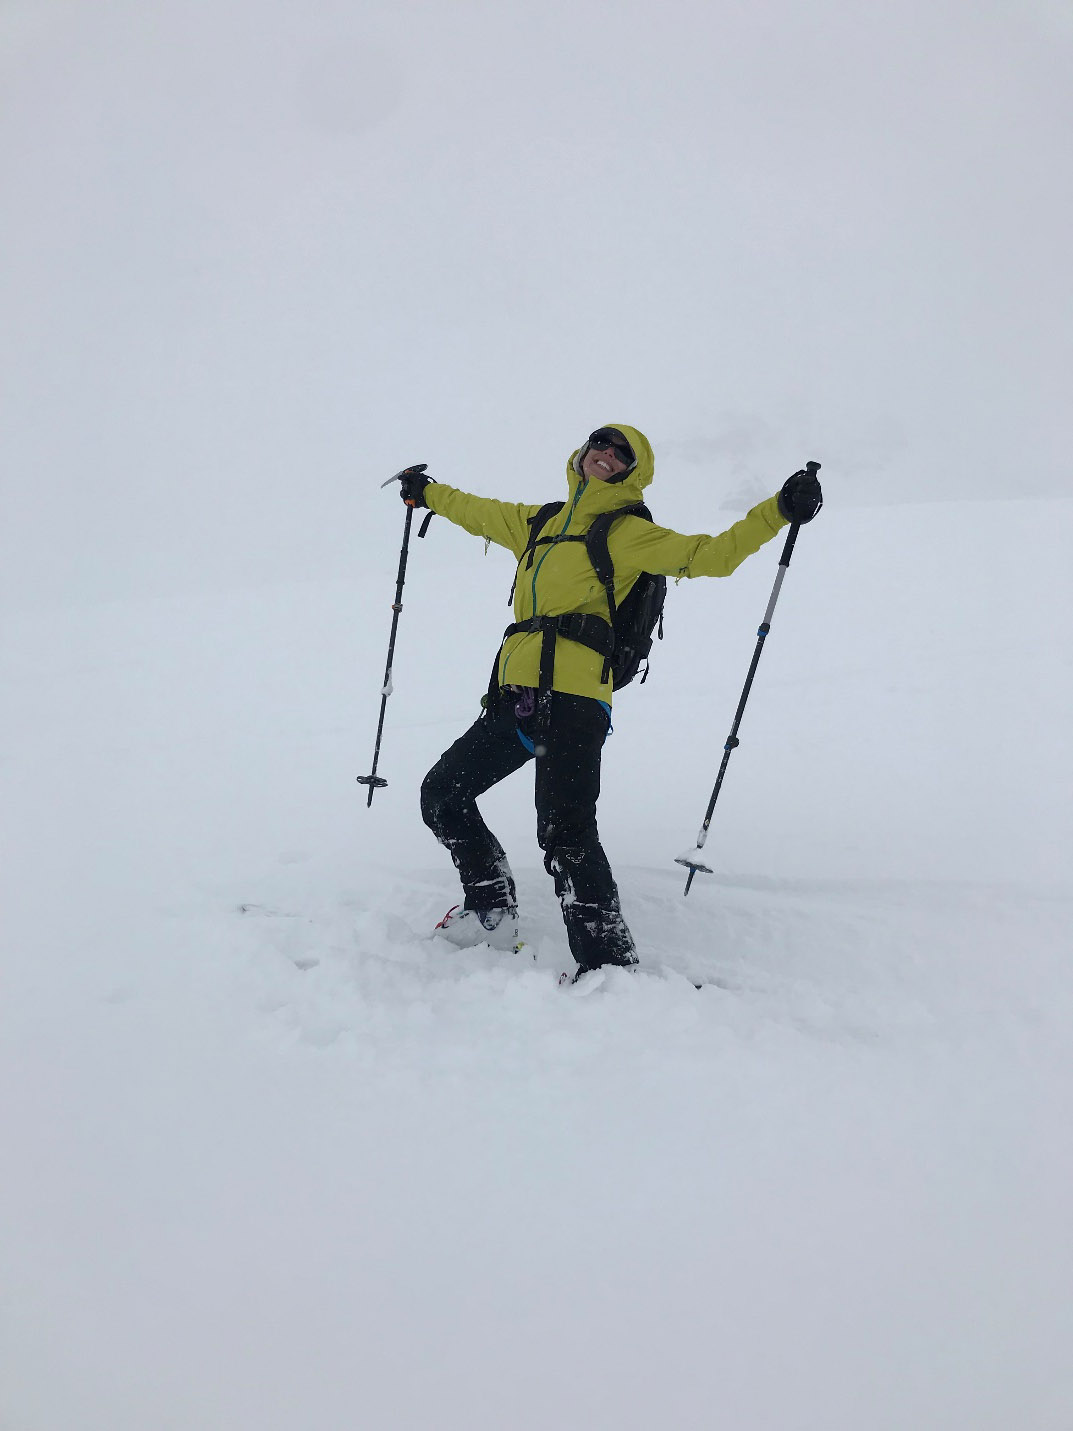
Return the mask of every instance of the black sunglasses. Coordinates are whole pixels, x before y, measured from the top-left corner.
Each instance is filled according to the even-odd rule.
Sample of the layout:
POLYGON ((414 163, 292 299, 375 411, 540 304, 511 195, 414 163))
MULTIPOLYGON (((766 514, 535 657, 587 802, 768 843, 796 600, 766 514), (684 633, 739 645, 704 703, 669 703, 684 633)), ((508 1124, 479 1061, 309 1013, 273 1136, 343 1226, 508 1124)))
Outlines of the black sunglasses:
POLYGON ((588 445, 597 450, 612 450, 619 461, 628 466, 636 460, 632 449, 626 441, 621 433, 614 429, 608 428, 601 428, 592 433, 588 440, 588 445))

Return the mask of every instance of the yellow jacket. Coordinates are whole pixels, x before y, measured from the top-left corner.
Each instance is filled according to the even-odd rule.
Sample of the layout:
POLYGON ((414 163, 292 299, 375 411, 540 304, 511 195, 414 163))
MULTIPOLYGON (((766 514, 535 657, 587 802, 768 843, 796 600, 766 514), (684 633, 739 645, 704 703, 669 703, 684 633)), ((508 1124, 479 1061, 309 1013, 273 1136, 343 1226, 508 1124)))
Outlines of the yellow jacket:
MULTIPOLYGON (((718 536, 684 535, 631 515, 616 521, 609 534, 609 553, 615 569, 615 602, 620 606, 642 571, 671 577, 727 576, 786 525, 774 495, 718 536)), ((514 602, 515 621, 579 611, 609 619, 607 596, 594 571, 583 542, 538 546, 531 571, 519 565, 514 602)), ((654 456, 648 439, 634 427, 612 423, 631 443, 638 463, 619 483, 584 479, 577 462, 581 449, 572 454, 567 469, 569 497, 562 510, 543 526, 540 536, 583 535, 598 514, 639 503, 654 474, 654 456)), ((437 482, 424 489, 428 508, 472 533, 506 547, 521 561, 529 538, 528 521, 541 507, 478 497, 437 482)), ((600 683, 604 662, 596 651, 561 636, 556 642, 553 689, 611 702, 611 681, 600 683)), ((509 636, 499 652, 499 684, 537 687, 542 635, 538 632, 509 636)))

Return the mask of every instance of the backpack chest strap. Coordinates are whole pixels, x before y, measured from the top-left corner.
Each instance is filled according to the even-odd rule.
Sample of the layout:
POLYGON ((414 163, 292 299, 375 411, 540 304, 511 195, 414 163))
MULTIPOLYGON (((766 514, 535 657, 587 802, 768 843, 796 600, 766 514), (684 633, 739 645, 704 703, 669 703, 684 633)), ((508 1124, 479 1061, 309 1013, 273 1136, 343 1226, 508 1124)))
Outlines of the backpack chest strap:
POLYGON ((551 546, 569 542, 579 542, 586 545, 587 538, 582 535, 572 534, 566 535, 561 534, 553 536, 545 536, 534 538, 530 543, 527 549, 526 560, 526 570, 532 569, 536 548, 541 545, 551 546))

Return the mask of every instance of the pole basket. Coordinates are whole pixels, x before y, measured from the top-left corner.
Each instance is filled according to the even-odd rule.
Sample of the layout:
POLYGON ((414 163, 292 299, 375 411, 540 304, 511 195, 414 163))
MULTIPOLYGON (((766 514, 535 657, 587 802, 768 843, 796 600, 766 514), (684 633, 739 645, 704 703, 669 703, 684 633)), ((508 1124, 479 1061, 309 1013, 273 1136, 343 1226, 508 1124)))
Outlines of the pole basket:
POLYGON ((378 776, 374 775, 356 777, 357 783, 367 786, 368 788, 367 808, 371 808, 373 799, 376 789, 386 787, 388 783, 386 779, 378 776))
MULTIPOLYGON (((694 873, 698 872, 702 872, 710 874, 714 873, 713 869, 704 863, 698 858, 696 858, 691 855, 681 855, 675 858, 675 862, 685 867, 694 873)), ((695 853, 699 857, 699 850, 695 853)))
POLYGON ((683 894, 688 895, 695 876, 698 872, 713 874, 713 870, 693 855, 699 856, 700 852, 699 845, 695 851, 674 858, 676 862, 686 867, 689 872, 683 894))

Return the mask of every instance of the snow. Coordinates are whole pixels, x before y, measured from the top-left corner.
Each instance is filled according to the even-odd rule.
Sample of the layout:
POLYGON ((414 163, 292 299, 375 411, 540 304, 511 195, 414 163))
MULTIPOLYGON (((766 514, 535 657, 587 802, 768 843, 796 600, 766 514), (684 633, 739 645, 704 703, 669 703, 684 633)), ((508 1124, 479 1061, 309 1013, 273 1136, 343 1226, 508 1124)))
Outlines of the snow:
MULTIPOLYGON (((293 1427, 652 1428, 818 1431, 1064 1431, 1073 1416, 1071 939, 1069 500, 840 507, 833 473, 824 513, 799 539, 709 835, 708 862, 686 901, 674 855, 707 802, 779 554, 774 541, 729 580, 673 587, 649 682, 621 693, 606 756, 601 826, 647 972, 612 972, 585 996, 557 984, 571 961, 533 835, 531 776, 517 775, 483 801, 519 877, 524 952, 453 951, 427 933, 458 894, 448 859, 419 824, 420 775, 478 710, 510 580, 510 560, 439 522, 410 561, 375 803, 353 779, 370 760, 396 555, 388 538, 370 544, 350 581, 308 581, 12 615, 4 634, 3 1263, 0 1419, 6 1431, 293 1431, 293 1427)), ((660 487, 661 520, 689 528, 670 479, 660 487)))
POLYGON ((0 1431, 712 1431, 1070 1431, 1073 1421, 1071 990, 1073 818, 1069 436, 1073 89, 1068 5, 800 4, 480 4, 10 0, 0 7, 0 429, 0 1431), (440 519, 412 543, 395 653, 384 673, 404 513, 391 474, 423 458, 432 478, 517 503, 560 498, 566 456, 598 423, 635 422, 655 443, 654 518, 683 532, 718 531, 812 458, 821 461, 826 507, 798 540, 709 834, 688 900, 678 854, 702 819, 775 576, 778 540, 725 581, 675 583, 648 681, 621 694, 606 751, 600 826, 645 967, 573 985, 560 916, 534 840, 531 776, 517 775, 483 799, 523 894, 521 956, 447 950, 427 933, 459 895, 450 865, 418 818, 420 778, 477 712, 507 612, 510 562, 440 519), (368 785, 383 679, 391 691, 375 790, 368 785))

